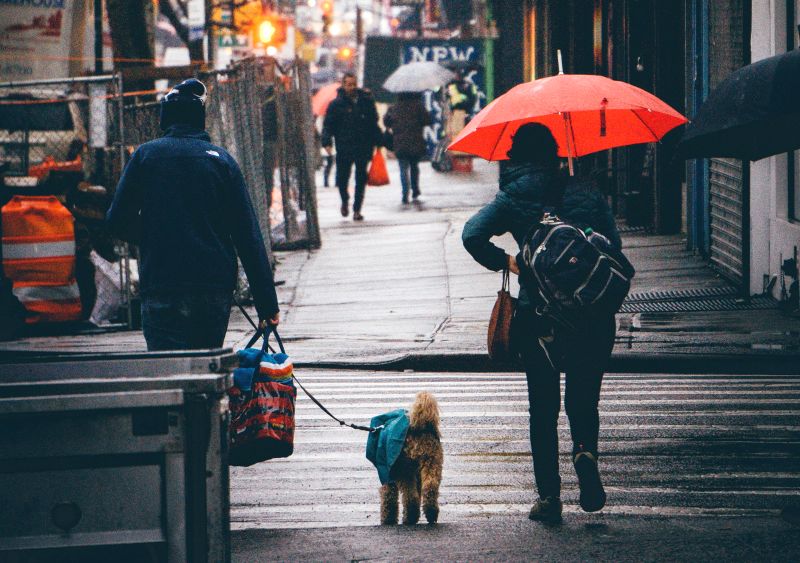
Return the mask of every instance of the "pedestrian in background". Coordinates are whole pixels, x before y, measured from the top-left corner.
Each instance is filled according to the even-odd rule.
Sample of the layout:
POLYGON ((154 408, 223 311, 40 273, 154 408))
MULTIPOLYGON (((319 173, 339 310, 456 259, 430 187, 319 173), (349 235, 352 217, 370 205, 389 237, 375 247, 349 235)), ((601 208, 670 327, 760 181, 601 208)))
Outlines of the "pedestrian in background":
MULTIPOLYGON (((500 176, 500 190, 495 199, 467 221, 462 234, 463 245, 483 267, 496 271, 506 268, 520 275, 515 258, 493 244, 490 238, 510 232, 519 246, 529 230, 541 220, 545 211, 554 212, 563 220, 582 228, 589 227, 609 238, 616 247, 621 245, 612 214, 603 196, 580 183, 566 182, 559 172, 556 142, 548 129, 541 124, 524 124, 515 134, 509 155, 510 163, 500 176)), ((560 499, 561 483, 558 460, 558 423, 560 408, 560 373, 553 368, 538 342, 538 335, 550 334, 552 328, 545 317, 537 315, 538 295, 535 284, 523 276, 517 305, 511 328, 512 344, 522 360, 527 378, 530 412, 530 437, 534 472, 539 498, 530 511, 529 518, 553 523, 561 520, 562 504, 560 499)), ((572 365, 566 372, 565 406, 571 430, 573 463, 579 480, 581 507, 587 511, 601 510, 607 499, 598 472, 599 398, 603 374, 614 343, 615 319, 611 317, 590 320, 578 333, 554 333, 572 353, 572 365)))
POLYGON ((402 191, 402 204, 409 204, 409 190, 414 201, 417 201, 420 194, 419 183, 419 161, 427 153, 427 148, 423 133, 425 126, 432 124, 432 119, 423 102, 421 93, 411 93, 399 93, 397 103, 390 107, 384 118, 384 124, 386 128, 391 130, 393 150, 399 162, 402 191))
POLYGON ((378 125, 378 113, 373 96, 368 91, 358 88, 355 75, 347 72, 343 77, 337 96, 328 106, 323 124, 322 145, 328 154, 332 154, 334 141, 336 149, 336 184, 339 190, 341 199, 341 213, 344 218, 349 215, 349 200, 348 185, 352 167, 355 167, 355 190, 353 206, 353 220, 363 221, 362 208, 367 177, 367 168, 372 158, 375 147, 380 144, 381 131, 378 125))
POLYGON ((315 137, 316 141, 320 142, 320 150, 323 168, 323 186, 327 189, 329 186, 330 174, 333 168, 334 160, 334 155, 325 148, 321 147, 321 133, 323 118, 319 116, 315 121, 315 137))
POLYGON ((225 150, 212 144, 205 130, 206 87, 194 78, 176 85, 161 101, 160 127, 166 135, 140 146, 132 156, 121 177, 106 219, 110 230, 116 235, 139 246, 140 261, 139 265, 143 331, 149 350, 221 348, 226 333, 237 276, 237 253, 244 267, 262 326, 279 324, 279 308, 271 270, 255 213, 239 165, 225 150))
POLYGON ((463 69, 457 69, 455 78, 447 84, 445 92, 448 108, 448 114, 445 125, 445 131, 447 136, 452 139, 456 137, 464 128, 468 122, 475 107, 478 96, 477 88, 471 81, 466 78, 463 69))

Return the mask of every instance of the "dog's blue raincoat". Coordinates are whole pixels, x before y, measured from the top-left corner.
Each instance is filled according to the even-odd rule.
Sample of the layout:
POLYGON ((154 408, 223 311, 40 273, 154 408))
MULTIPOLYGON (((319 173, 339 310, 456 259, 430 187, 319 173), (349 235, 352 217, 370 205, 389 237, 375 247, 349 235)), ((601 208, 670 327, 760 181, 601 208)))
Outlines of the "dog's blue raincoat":
POLYGON ((374 428, 383 425, 382 429, 369 433, 366 449, 366 456, 376 467, 382 485, 391 482, 390 475, 390 470, 399 457, 402 450, 410 423, 407 411, 403 409, 398 409, 372 418, 369 425, 374 428))

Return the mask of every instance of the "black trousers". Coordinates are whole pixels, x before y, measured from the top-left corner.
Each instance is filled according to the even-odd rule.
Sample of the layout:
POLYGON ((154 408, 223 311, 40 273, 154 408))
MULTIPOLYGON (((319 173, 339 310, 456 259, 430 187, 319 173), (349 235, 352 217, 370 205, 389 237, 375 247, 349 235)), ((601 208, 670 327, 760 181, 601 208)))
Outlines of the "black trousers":
POLYGON ((355 166, 355 190, 353 208, 354 212, 360 212, 363 202, 367 176, 367 169, 371 159, 360 156, 337 152, 336 157, 336 184, 340 193, 342 204, 347 205, 349 201, 348 186, 352 166, 355 166))
MULTIPOLYGON (((512 325, 512 342, 522 361, 527 379, 530 420, 530 438, 534 473, 537 489, 541 498, 560 495, 561 482, 558 461, 558 422, 561 404, 560 383, 560 373, 551 366, 537 339, 538 330, 537 319, 532 311, 521 308, 515 316, 512 325)), ((574 352, 570 367, 566 369, 565 386, 565 408, 569 422, 573 446, 573 454, 581 449, 598 454, 599 415, 598 406, 603 375, 614 344, 615 328, 614 316, 598 320, 585 334, 578 337, 560 336, 567 339, 568 345, 574 352)))
POLYGON ((334 161, 334 155, 325 155, 324 160, 323 178, 324 182, 324 187, 328 187, 329 183, 330 172, 333 167, 334 161))
POLYGON ((214 349, 222 347, 228 326, 232 301, 232 291, 185 292, 173 294, 149 295, 143 296, 141 305, 143 332, 149 351, 200 349, 214 349))

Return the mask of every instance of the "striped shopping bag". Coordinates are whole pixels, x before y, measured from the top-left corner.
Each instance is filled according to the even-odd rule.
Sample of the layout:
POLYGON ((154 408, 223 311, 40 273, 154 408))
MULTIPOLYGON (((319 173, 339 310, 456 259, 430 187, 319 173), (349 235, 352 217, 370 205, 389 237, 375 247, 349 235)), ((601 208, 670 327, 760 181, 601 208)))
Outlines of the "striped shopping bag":
POLYGON ((233 466, 247 466, 270 459, 290 456, 293 451, 294 423, 296 392, 293 380, 293 366, 274 327, 270 327, 264 331, 257 332, 246 348, 238 352, 240 367, 234 371, 234 384, 228 392, 231 414, 229 463, 233 466), (274 333, 281 353, 270 354, 268 350, 268 340, 270 332, 274 333), (260 349, 250 347, 262 336, 263 344, 260 349))

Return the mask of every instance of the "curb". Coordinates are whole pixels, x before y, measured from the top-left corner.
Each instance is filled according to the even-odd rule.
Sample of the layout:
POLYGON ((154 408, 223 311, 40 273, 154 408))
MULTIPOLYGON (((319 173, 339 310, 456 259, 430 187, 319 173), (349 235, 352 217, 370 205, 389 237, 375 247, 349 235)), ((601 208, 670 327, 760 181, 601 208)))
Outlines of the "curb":
MULTIPOLYGON (((654 373, 677 374, 747 374, 800 376, 800 354, 781 355, 727 354, 631 354, 612 354, 606 373, 654 373)), ((523 370, 517 362, 501 362, 490 360, 487 354, 410 354, 402 357, 378 362, 341 361, 295 362, 294 366, 300 368, 352 370, 399 371, 405 370, 449 372, 517 372, 523 370)))

